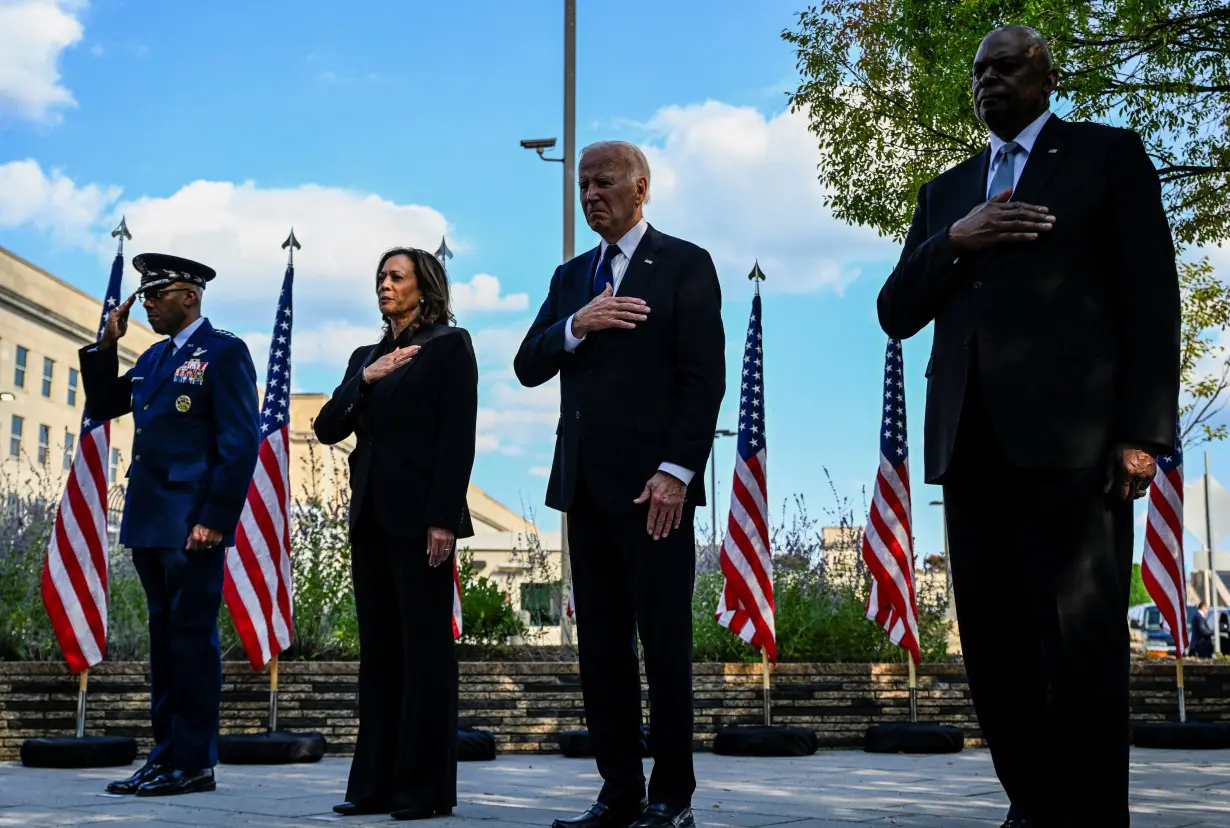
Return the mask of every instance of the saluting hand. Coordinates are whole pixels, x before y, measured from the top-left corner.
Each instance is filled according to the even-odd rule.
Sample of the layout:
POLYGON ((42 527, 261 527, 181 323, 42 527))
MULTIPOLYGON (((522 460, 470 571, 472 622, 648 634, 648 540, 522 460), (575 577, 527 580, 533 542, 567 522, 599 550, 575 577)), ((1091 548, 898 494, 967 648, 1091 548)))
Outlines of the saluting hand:
POLYGON ((455 541, 454 533, 448 530, 430 526, 427 531, 428 561, 430 566, 435 567, 444 562, 452 552, 455 541))
POLYGON ((636 327, 636 323, 646 321, 650 308, 643 299, 636 297, 614 297, 612 286, 608 284, 602 293, 593 299, 572 317, 572 333, 574 337, 581 338, 593 331, 615 328, 624 329, 632 329, 636 327))
POLYGON ((116 308, 109 314, 106 326, 97 346, 104 349, 114 346, 119 339, 126 335, 127 331, 129 314, 136 297, 135 293, 116 308))
POLYGON ((672 528, 678 529, 681 524, 684 505, 686 501, 686 487, 681 480, 663 471, 658 471, 649 480, 640 496, 633 501, 638 505, 650 502, 647 521, 647 531, 656 540, 668 536, 672 528))
POLYGON ((968 215, 954 223, 949 230, 949 242, 954 249, 960 252, 973 252, 1010 242, 1026 242, 1035 240, 1042 234, 1052 230, 1056 217, 1050 214, 1047 207, 1018 202, 1008 202, 1012 194, 1012 189, 1005 189, 987 201, 975 207, 968 215))
POLYGON ((420 350, 421 346, 415 345, 407 347, 400 347, 383 356, 363 369, 362 376, 364 382, 370 385, 382 379, 409 361, 420 350))
POLYGON ((216 546, 221 543, 223 535, 220 531, 198 524, 193 529, 186 544, 185 549, 189 551, 194 551, 208 549, 216 546))

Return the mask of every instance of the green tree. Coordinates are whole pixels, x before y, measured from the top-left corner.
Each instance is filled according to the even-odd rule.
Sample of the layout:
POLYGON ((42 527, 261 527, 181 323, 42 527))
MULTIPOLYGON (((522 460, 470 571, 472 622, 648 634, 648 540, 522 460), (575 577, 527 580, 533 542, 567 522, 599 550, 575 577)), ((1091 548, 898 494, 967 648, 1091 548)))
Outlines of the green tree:
MULTIPOLYGON (((827 0, 800 13, 793 29, 781 34, 796 50, 800 84, 790 98, 792 110, 804 111, 821 150, 818 174, 834 216, 903 240, 920 185, 986 146, 986 128, 975 118, 970 89, 970 64, 982 37, 994 27, 1011 23, 1033 26, 1049 38, 1061 76, 1056 106, 1067 118, 1117 123, 1137 130, 1160 172, 1166 209, 1180 249, 1220 243, 1230 235, 1230 7, 1222 0, 897 0, 827 0)), ((1188 445, 1227 436, 1225 426, 1212 426, 1230 377, 1230 363, 1215 334, 1230 325, 1230 294, 1205 260, 1179 264, 1183 302, 1183 432, 1188 445)))
POLYGON ((1134 563, 1132 569, 1130 592, 1129 606, 1154 603, 1143 581, 1142 572, 1142 565, 1138 563, 1134 563))

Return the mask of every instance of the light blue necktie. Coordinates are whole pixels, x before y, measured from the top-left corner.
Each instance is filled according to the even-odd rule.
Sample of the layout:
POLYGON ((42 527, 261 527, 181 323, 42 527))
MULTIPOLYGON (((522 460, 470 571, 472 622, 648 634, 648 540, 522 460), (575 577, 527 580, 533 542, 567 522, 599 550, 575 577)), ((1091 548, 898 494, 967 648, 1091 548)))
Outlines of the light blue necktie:
POLYGON ((992 197, 1005 190, 1015 188, 1014 182, 1015 154, 1023 148, 1015 141, 1006 142, 1000 149, 999 154, 1000 161, 992 179, 988 194, 988 198, 992 197))

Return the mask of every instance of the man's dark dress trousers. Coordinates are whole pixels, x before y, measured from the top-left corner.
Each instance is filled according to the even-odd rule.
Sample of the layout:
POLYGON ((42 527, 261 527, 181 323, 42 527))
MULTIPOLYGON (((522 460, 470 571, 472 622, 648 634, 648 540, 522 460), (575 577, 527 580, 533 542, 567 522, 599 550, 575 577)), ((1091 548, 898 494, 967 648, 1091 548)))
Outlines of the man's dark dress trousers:
POLYGON ((695 786, 692 758, 692 597, 695 567, 694 510, 705 503, 703 479, 725 385, 724 342, 718 277, 708 252, 692 244, 663 234, 649 226, 631 258, 616 295, 643 298, 651 309, 647 320, 631 330, 609 329, 590 333, 571 354, 565 347, 564 324, 593 298, 599 247, 575 258, 556 269, 546 298, 514 361, 515 372, 523 385, 536 386, 560 375, 561 415, 546 504, 567 514, 583 694, 588 725, 603 786, 599 801, 614 806, 639 802, 646 792, 642 761, 641 703, 637 643, 639 633, 649 687, 650 749, 655 761, 647 797, 654 803, 688 806, 695 786), (648 504, 633 504, 662 462, 695 471, 689 487, 681 527, 657 542, 646 531, 648 504))
POLYGON ((232 544, 258 457, 259 435, 255 370, 246 344, 229 332, 216 329, 205 319, 178 351, 170 338, 147 349, 128 372, 118 376, 118 346, 99 350, 92 344, 78 354, 86 393, 85 412, 96 421, 132 413, 135 429, 120 540, 131 552, 146 594, 149 615, 152 725, 155 744, 148 761, 184 771, 200 771, 216 765, 222 666, 217 621, 222 595, 225 551, 232 544), (223 532, 222 543, 209 549, 191 551, 184 549, 195 524, 223 532))
POLYGON ((1014 812, 1048 825, 1124 826, 1128 824, 1128 631, 1126 619, 1133 552, 1132 505, 1103 494, 1111 448, 1119 443, 1163 453, 1174 450, 1179 384, 1179 298, 1174 249, 1161 201, 1158 177, 1135 132, 1049 116, 1037 138, 1011 198, 1049 208, 1057 223, 1037 239, 958 256, 948 242, 948 228, 987 198, 989 149, 924 184, 900 261, 879 295, 879 321, 890 337, 905 339, 935 321, 928 381, 925 458, 927 482, 943 484, 956 602, 964 656, 978 717, 1014 812))
POLYGON ((459 540, 474 535, 466 500, 475 453, 477 406, 477 365, 468 331, 455 327, 428 324, 416 333, 408 327, 396 342, 388 334, 374 346, 362 346, 352 354, 344 378, 313 424, 320 442, 333 445, 354 433, 357 445, 350 455, 352 571, 360 638, 359 731, 345 798, 366 808, 442 810, 456 806, 458 664, 452 626, 454 586, 452 558, 433 568, 427 561, 427 528, 450 529, 459 540), (395 347, 423 346, 409 362, 370 386, 363 382, 362 370, 395 347))

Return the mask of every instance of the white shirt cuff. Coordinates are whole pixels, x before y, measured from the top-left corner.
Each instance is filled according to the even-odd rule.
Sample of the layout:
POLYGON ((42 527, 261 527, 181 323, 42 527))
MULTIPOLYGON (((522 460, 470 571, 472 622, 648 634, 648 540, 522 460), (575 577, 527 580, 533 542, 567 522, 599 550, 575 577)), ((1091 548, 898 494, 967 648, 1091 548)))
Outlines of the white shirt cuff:
POLYGON ((683 483, 685 487, 689 485, 694 475, 693 471, 685 469, 675 464, 663 462, 659 467, 659 470, 675 477, 683 483))
POLYGON ((579 338, 575 337, 572 331, 572 324, 575 314, 568 316, 565 325, 565 350, 570 353, 574 351, 585 338, 584 336, 579 338))

